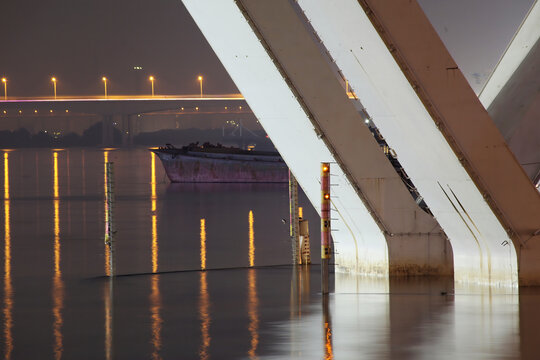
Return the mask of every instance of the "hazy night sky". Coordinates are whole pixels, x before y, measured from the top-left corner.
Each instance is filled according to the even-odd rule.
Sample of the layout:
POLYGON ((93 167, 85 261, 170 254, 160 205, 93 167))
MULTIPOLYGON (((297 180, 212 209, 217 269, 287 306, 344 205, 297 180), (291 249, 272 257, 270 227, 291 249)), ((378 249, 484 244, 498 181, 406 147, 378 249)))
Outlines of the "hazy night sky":
MULTIPOLYGON (((198 92, 197 74, 201 74, 205 77, 204 88, 206 93, 222 93, 237 92, 236 88, 184 7, 180 0, 94 0, 90 1, 58 0, 3 0, 0 4, 0 71, 9 81, 8 96, 46 96, 52 94, 51 75, 58 77, 58 95, 102 94, 101 76, 108 76, 110 94, 136 93, 136 76, 133 66, 142 66, 143 70, 139 75, 143 88, 138 91, 150 92, 147 77, 151 74, 157 77, 156 92, 163 94, 193 94, 198 92)), ((475 88, 479 87, 498 60, 531 5, 533 0, 419 0, 422 7, 445 42, 457 63, 475 88)))

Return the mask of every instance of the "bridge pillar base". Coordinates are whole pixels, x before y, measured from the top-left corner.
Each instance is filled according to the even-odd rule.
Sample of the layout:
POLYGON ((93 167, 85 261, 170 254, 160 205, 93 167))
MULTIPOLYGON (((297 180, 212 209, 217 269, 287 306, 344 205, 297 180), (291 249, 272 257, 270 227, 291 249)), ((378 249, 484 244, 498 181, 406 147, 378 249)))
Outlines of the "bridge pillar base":
POLYGON ((389 258, 389 276, 453 276, 454 272, 453 263, 453 254, 451 245, 446 236, 442 233, 428 233, 426 234, 407 234, 390 236, 386 236, 388 246, 389 258))
POLYGON ((540 286, 540 232, 539 234, 531 236, 527 242, 519 248, 518 261, 519 271, 518 269, 519 285, 522 286, 540 286))

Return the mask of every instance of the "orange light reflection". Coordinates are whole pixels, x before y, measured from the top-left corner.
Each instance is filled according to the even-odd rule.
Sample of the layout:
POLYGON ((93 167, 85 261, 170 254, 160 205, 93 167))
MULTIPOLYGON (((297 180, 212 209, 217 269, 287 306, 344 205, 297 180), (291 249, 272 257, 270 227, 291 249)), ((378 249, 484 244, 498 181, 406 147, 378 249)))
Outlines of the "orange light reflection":
POLYGON ((105 226, 105 246, 104 250, 105 256, 105 272, 106 276, 111 276, 110 261, 110 257, 109 248, 107 244, 110 239, 108 239, 109 234, 108 233, 109 224, 108 222, 109 218, 108 209, 108 199, 107 184, 108 180, 107 175, 107 162, 109 161, 108 157, 109 153, 108 151, 104 151, 104 204, 105 226))
POLYGON ((9 200, 9 163, 8 154, 6 151, 4 154, 4 198, 5 200, 9 200))
POLYGON ((254 234, 254 228, 253 230, 254 221, 253 212, 251 211, 250 210, 248 218, 249 226, 249 254, 248 252, 249 258, 249 266, 252 267, 254 266, 255 256, 254 234))
POLYGON ((158 271, 158 249, 157 228, 157 220, 156 215, 152 215, 152 268, 152 272, 155 273, 158 271))
POLYGON ((104 293, 105 315, 105 356, 106 360, 113 360, 113 286, 112 277, 108 282, 104 284, 104 293))
POLYGON ((151 152, 151 191, 152 207, 152 211, 156 211, 156 198, 157 200, 156 193, 156 177, 155 154, 151 152))
POLYGON ((4 306, 3 310, 4 324, 4 341, 5 345, 4 354, 4 359, 11 359, 11 355, 13 348, 13 337, 12 333, 13 323, 13 318, 12 314, 13 310, 13 291, 11 275, 11 241, 10 218, 9 182, 9 165, 8 154, 4 153, 4 226, 5 230, 4 239, 4 292, 4 306))
POLYGON ((54 199, 58 199, 59 197, 58 177, 58 153, 54 151, 53 156, 53 185, 54 199))
POLYGON ((152 272, 155 273, 158 271, 158 252, 159 248, 158 246, 157 223, 157 215, 155 212, 157 207, 156 186, 155 156, 154 152, 149 154, 151 154, 151 203, 152 217, 151 215, 152 223, 152 242, 151 246, 152 258, 152 272))
POLYGON ((160 314, 161 306, 161 300, 159 284, 159 278, 157 275, 153 275, 151 279, 151 293, 150 297, 152 326, 152 342, 153 348, 152 359, 161 359, 160 351, 162 347, 161 333, 163 321, 160 314))
POLYGON ((54 321, 53 326, 53 332, 55 340, 54 347, 54 354, 56 359, 61 359, 63 352, 63 337, 62 332, 63 318, 62 314, 64 295, 64 287, 60 265, 61 257, 60 230, 60 221, 59 204, 60 206, 58 183, 58 153, 54 151, 53 156, 54 179, 53 177, 54 205, 54 265, 53 288, 52 292, 53 296, 53 317, 54 321))
POLYGON ((210 304, 208 290, 207 277, 207 273, 203 271, 200 274, 200 284, 199 307, 199 312, 201 323, 201 344, 199 352, 199 356, 200 360, 205 360, 209 359, 209 348, 211 340, 210 333, 210 317, 209 310, 210 304))
POLYGON ((200 257, 201 269, 204 270, 206 269, 206 230, 205 219, 201 219, 200 222, 200 257))
POLYGON ((258 331, 259 327, 258 308, 258 297, 257 292, 256 273, 256 269, 248 269, 248 309, 249 325, 248 329, 250 334, 251 340, 251 346, 248 355, 250 359, 257 359, 256 351, 258 346, 259 340, 259 335, 258 331))
POLYGON ((334 358, 333 356, 332 337, 332 333, 331 328, 329 322, 325 322, 324 327, 326 340, 325 343, 325 360, 330 360, 334 358))

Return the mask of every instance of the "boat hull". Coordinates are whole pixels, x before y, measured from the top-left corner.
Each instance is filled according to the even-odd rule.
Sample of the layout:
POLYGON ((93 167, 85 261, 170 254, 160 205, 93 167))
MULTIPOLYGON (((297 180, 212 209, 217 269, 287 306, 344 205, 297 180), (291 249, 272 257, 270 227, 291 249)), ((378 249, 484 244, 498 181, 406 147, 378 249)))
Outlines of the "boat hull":
POLYGON ((264 156, 236 155, 225 154, 171 153, 154 151, 162 162, 165 170, 171 182, 176 183, 189 183, 193 182, 202 183, 279 183, 288 182, 288 168, 278 155, 272 157, 264 156))

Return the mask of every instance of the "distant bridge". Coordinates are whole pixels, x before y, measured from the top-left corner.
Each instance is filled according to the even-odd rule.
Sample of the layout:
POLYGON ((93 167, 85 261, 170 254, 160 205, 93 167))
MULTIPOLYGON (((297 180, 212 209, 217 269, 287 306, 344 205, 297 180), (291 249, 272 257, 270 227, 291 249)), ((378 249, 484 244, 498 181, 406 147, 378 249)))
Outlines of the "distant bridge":
POLYGON ((30 98, 8 98, 8 100, 0 100, 0 116, 42 114, 46 112, 59 114, 63 112, 91 114, 107 115, 126 114, 139 114, 169 110, 194 109, 203 105, 213 107, 221 107, 224 103, 231 102, 238 106, 245 106, 245 100, 241 94, 224 94, 220 95, 207 95, 203 97, 192 95, 173 95, 139 96, 134 95, 100 96, 85 96, 59 97, 55 99, 50 97, 30 98))
POLYGON ((131 144, 138 128, 135 123, 139 120, 141 114, 172 112, 179 114, 188 114, 245 113, 250 111, 242 95, 238 94, 222 94, 220 95, 204 95, 203 97, 194 95, 167 95, 145 96, 130 95, 102 96, 85 96, 59 97, 55 99, 50 97, 30 98, 9 98, 0 102, 0 120, 4 118, 41 117, 47 116, 54 117, 73 117, 89 115, 97 115, 103 117, 103 145, 109 145, 113 143, 114 123, 118 124, 124 136, 123 143, 131 144))

